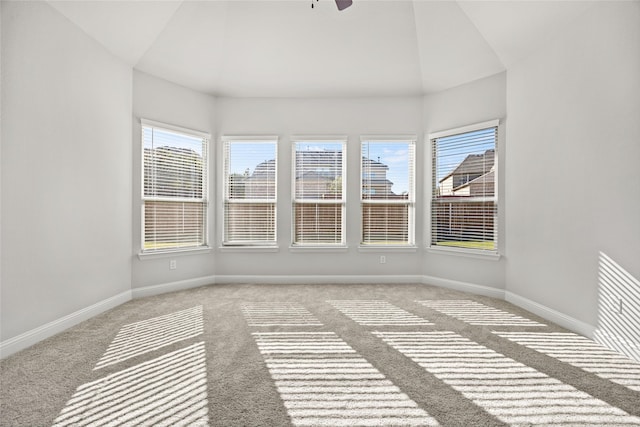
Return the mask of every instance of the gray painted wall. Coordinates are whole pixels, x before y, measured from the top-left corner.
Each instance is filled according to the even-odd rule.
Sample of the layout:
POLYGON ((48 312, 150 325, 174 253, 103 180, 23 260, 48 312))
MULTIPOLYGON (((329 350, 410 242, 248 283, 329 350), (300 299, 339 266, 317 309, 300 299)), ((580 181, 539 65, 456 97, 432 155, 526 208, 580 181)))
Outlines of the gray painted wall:
MULTIPOLYGON (((216 119, 218 134, 279 135, 278 158, 278 231, 279 251, 274 253, 255 253, 221 252, 216 255, 216 273, 220 275, 293 275, 328 276, 335 275, 382 275, 391 277, 420 274, 420 252, 387 252, 364 253, 359 251, 360 233, 360 136, 364 134, 416 134, 419 138, 416 148, 417 156, 422 156, 422 98, 315 99, 240 99, 218 98, 216 119), (348 252, 327 253, 290 251, 291 239, 291 197, 292 147, 290 139, 291 135, 346 135, 348 139, 347 147, 346 196, 346 236, 348 252), (384 265, 379 262, 380 255, 385 255, 387 260, 384 265)), ((422 245, 422 202, 421 191, 423 180, 422 169, 418 165, 417 182, 417 244, 422 245)), ((222 211, 218 209, 216 228, 216 243, 221 242, 222 211)), ((221 179, 222 161, 222 149, 217 147, 217 179, 221 179)), ((222 193, 218 185, 218 200, 222 193)))
MULTIPOLYGON (((131 245, 133 252, 132 286, 134 289, 210 276, 214 274, 215 268, 213 252, 204 254, 149 258, 142 260, 137 256, 141 249, 141 131, 140 118, 146 119, 209 133, 213 136, 210 142, 210 167, 213 167, 215 155, 214 114, 215 98, 188 89, 134 70, 133 75, 133 132, 131 148, 133 175, 133 186, 132 199, 133 207, 131 245), (170 260, 175 260, 177 267, 174 271, 169 269, 170 260)), ((215 173, 210 173, 209 187, 210 207, 209 223, 213 223, 215 201, 214 197, 215 173)))
POLYGON ((508 70, 507 101, 508 110, 507 183, 507 243, 506 272, 507 290, 594 326, 599 326, 608 315, 620 324, 621 332, 634 331, 640 347, 640 176, 640 4, 636 2, 603 2, 596 5, 545 48, 508 70), (620 291, 626 294, 629 310, 635 305, 635 315, 626 320, 601 298, 607 267, 603 265, 601 252, 618 264, 613 280, 620 291))
POLYGON ((1 339, 5 340, 131 289, 131 69, 113 57, 75 26, 44 2, 2 2, 2 249, 1 339))
MULTIPOLYGON (((497 152, 498 156, 498 246, 500 254, 505 255, 505 226, 507 219, 505 204, 505 182, 505 158, 507 141, 506 132, 506 73, 502 73, 445 91, 426 96, 424 100, 424 119, 426 134, 496 119, 500 120, 497 152)), ((433 252, 428 252, 423 256, 423 275, 465 282, 500 289, 505 288, 504 267, 504 256, 497 260, 483 259, 433 252)), ((430 192, 431 157, 429 141, 425 140, 424 168, 425 172, 425 202, 429 200, 430 192)))

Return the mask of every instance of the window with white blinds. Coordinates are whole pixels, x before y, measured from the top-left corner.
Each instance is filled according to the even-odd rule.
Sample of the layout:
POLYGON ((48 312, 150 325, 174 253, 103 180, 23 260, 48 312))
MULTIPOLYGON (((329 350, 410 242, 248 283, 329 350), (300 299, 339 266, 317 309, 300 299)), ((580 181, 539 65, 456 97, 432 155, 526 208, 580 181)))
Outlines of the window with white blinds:
POLYGON ((410 246, 415 244, 414 238, 415 170, 415 137, 411 138, 363 138, 361 148, 361 194, 362 228, 361 245, 365 246, 382 245, 391 245, 410 246))
POLYGON ((183 250, 207 246, 207 163, 208 135, 198 132, 148 121, 141 119, 142 131, 142 252, 150 253, 160 251, 183 250))
POLYGON ((496 149, 498 133, 498 121, 492 121, 430 136, 432 152, 431 246, 485 252, 497 252, 497 162, 496 149))
POLYGON ((224 222, 223 245, 233 246, 252 245, 276 245, 276 207, 277 185, 277 137, 257 139, 240 139, 229 137, 223 137, 224 151, 224 222))
POLYGON ((294 189, 293 214, 293 245, 297 246, 312 245, 345 245, 344 229, 345 197, 344 185, 345 147, 346 141, 326 141, 314 140, 312 141, 295 141, 293 145, 293 185, 294 189))

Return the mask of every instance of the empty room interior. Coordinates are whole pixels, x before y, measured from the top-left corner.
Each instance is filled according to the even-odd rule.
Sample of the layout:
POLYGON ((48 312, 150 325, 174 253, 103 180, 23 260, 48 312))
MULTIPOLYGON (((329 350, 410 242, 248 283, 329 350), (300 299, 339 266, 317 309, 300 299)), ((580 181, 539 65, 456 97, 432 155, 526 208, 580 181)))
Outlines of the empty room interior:
POLYGON ((523 426, 640 426, 640 1, 221 0, 201 1, 1 1, 0 426, 523 426))

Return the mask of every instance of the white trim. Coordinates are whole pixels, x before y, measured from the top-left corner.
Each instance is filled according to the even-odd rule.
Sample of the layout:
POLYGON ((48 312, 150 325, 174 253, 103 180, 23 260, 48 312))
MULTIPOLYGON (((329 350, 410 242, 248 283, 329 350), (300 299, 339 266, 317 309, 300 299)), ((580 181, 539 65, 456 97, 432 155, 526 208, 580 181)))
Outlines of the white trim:
POLYGON ((221 142, 245 142, 249 143, 268 142, 279 142, 279 136, 275 135, 222 135, 220 138, 221 142))
POLYGON ((348 182, 347 184, 348 166, 347 158, 348 144, 348 138, 345 136, 298 136, 291 139, 291 196, 292 200, 291 205, 291 238, 290 251, 295 253, 298 249, 307 247, 316 248, 324 246, 320 244, 311 244, 297 243, 294 241, 296 236, 296 206, 303 204, 317 205, 320 204, 330 204, 341 205, 341 216, 340 220, 341 230, 341 242, 326 245, 333 248, 346 248, 346 241, 347 231, 346 222, 347 218, 346 211, 348 182), (330 144, 340 144, 341 162, 341 175, 340 175, 342 186, 340 199, 296 199, 297 193, 297 143, 312 142, 330 144))
POLYGON ((617 334, 613 334, 601 328, 595 328, 595 330, 592 339, 605 347, 624 354, 633 359, 640 362, 640 342, 631 340, 623 336, 617 334))
POLYGON ((465 257, 488 260, 493 261, 498 261, 501 256, 498 252, 477 250, 472 249, 458 248, 453 247, 449 248, 438 247, 434 246, 427 246, 427 252, 430 253, 444 255, 449 255, 465 257))
POLYGON ((505 300, 504 299, 505 293, 504 289, 497 288, 466 282, 424 275, 422 278, 422 284, 429 285, 471 293, 505 300))
POLYGON ((307 245, 299 244, 295 245, 293 244, 289 247, 289 251, 293 253, 319 253, 342 252, 348 252, 348 245, 319 244, 307 245))
POLYGON ((0 358, 4 358, 8 356, 64 331, 82 322, 131 300, 133 293, 129 290, 103 300, 96 303, 38 327, 7 340, 0 342, 0 358))
POLYGON ((348 135, 293 135, 289 137, 291 143, 302 142, 325 142, 329 143, 333 142, 337 142, 348 143, 348 135))
POLYGON ((445 130, 434 132, 427 134, 428 141, 434 140, 433 139, 456 135, 468 132, 490 128, 499 126, 499 119, 495 119, 489 121, 473 124, 452 129, 445 130))
MULTIPOLYGON (((186 128, 140 118, 141 127, 140 130, 140 153, 141 157, 140 182, 140 192, 138 196, 141 202, 140 209, 140 251, 138 256, 141 260, 148 254, 155 253, 155 251, 146 252, 144 249, 145 243, 145 223, 146 219, 145 210, 147 201, 154 202, 158 201, 176 203, 202 203, 205 215, 203 217, 203 246, 192 250, 205 249, 209 243, 210 216, 209 189, 209 185, 211 150, 210 144, 211 138, 210 134, 186 128), (145 142, 144 127, 150 127, 153 129, 160 129, 188 136, 202 139, 202 160, 203 158, 201 183, 202 197, 198 198, 170 197, 153 197, 145 195, 145 142)), ((184 249, 174 247, 160 252, 182 252, 184 249)))
POLYGON ((192 136, 209 140, 211 139, 211 134, 203 131, 195 130, 174 125, 150 120, 142 118, 140 118, 140 122, 142 127, 151 127, 165 130, 173 132, 178 132, 192 136))
POLYGON ((426 201, 425 206, 425 240, 428 253, 451 255, 496 261, 500 260, 499 243, 498 239, 500 219, 499 198, 501 179, 499 168, 499 156, 498 151, 500 134, 499 129, 500 119, 496 119, 488 121, 469 125, 453 129, 427 134, 428 150, 425 159, 426 172, 429 182, 424 191, 426 201), (431 244, 433 228, 432 219, 432 212, 434 197, 434 189, 435 185, 434 178, 434 139, 457 135, 478 130, 490 129, 496 127, 496 137, 494 143, 494 164, 493 169, 495 174, 494 187, 494 196, 489 198, 485 197, 481 198, 475 197, 465 198, 464 202, 475 201, 479 199, 492 199, 483 201, 493 201, 496 208, 494 215, 494 242, 496 247, 496 251, 485 251, 462 248, 435 246, 431 244))
POLYGON ((280 248, 276 245, 267 245, 235 244, 229 244, 218 247, 221 252, 252 253, 261 252, 279 252, 280 248))
POLYGON ((589 324, 579 320, 529 299, 508 291, 506 291, 504 299, 508 302, 512 303, 535 314, 570 330, 583 335, 589 338, 593 338, 596 328, 589 324))
POLYGON ((256 247, 265 247, 278 246, 278 208, 279 204, 278 200, 279 170, 280 166, 279 154, 280 144, 279 137, 275 135, 222 135, 219 154, 221 158, 221 164, 219 189, 222 199, 222 203, 217 204, 218 219, 220 218, 218 223, 220 235, 218 246, 219 248, 251 246, 256 247), (274 182, 274 193, 273 198, 263 199, 230 199, 228 191, 228 175, 230 167, 230 148, 232 144, 273 144, 274 152, 275 171, 274 182), (241 242, 235 241, 227 241, 226 227, 227 221, 227 212, 226 207, 228 203, 231 204, 258 204, 273 205, 274 211, 274 215, 273 240, 261 240, 241 242))
POLYGON ((418 250, 418 246, 408 244, 406 245, 381 244, 377 245, 376 244, 362 245, 362 244, 358 246, 358 252, 364 253, 385 252, 397 252, 416 253, 418 250))
POLYGON ((264 284, 331 284, 338 283, 361 284, 367 284, 374 283, 379 284, 392 283, 396 284, 405 283, 420 283, 422 276, 418 275, 310 275, 269 275, 265 276, 261 275, 218 275, 215 280, 215 284, 230 284, 241 283, 264 284))
POLYGON ((158 295, 171 292, 189 289, 207 285, 214 284, 216 280, 215 276, 206 276, 197 278, 148 286, 131 289, 133 299, 136 299, 145 297, 158 295))
MULTIPOLYGON (((360 148, 360 174, 359 205, 361 214, 365 206, 379 204, 407 205, 408 211, 408 241, 405 247, 412 247, 416 246, 416 185, 417 171, 416 167, 417 159, 417 139, 414 135, 378 136, 366 135, 361 137, 360 148), (363 163, 363 148, 364 144, 371 143, 375 144, 384 141, 394 143, 408 143, 410 154, 408 169, 408 199, 365 199, 363 194, 365 169, 363 163)), ((364 222, 361 220, 360 231, 364 235, 364 222)), ((361 234, 360 247, 368 246, 368 244, 364 243, 361 234)), ((404 246, 400 244, 398 246, 404 246)))
POLYGON ((168 250, 148 251, 139 252, 137 256, 141 260, 164 258, 168 258, 177 256, 194 255, 205 254, 211 252, 211 247, 207 246, 208 247, 200 247, 187 249, 183 249, 177 248, 172 250, 168 250))
POLYGON ((389 135, 360 135, 360 142, 409 142, 417 142, 417 134, 391 134, 389 135))
POLYGON ((501 299, 531 312, 549 321, 592 339, 595 337, 597 328, 593 326, 536 302, 503 289, 466 282, 424 275, 267 275, 213 275, 197 278, 136 288, 111 297, 0 343, 0 358, 4 358, 54 335, 130 300, 209 285, 245 283, 266 284, 330 284, 335 283, 368 284, 372 283, 379 284, 421 284, 456 290, 501 299))

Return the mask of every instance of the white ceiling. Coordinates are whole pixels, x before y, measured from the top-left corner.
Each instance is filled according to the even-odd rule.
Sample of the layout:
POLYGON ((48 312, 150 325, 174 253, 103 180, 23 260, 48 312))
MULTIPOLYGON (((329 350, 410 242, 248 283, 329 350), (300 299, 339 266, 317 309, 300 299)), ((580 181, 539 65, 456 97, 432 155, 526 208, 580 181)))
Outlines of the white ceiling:
POLYGON ((50 4, 115 55, 136 69, 202 92, 220 96, 255 97, 323 97, 421 95, 453 87, 500 72, 547 43, 589 7, 594 1, 510 1, 355 0, 351 7, 339 12, 333 0, 319 0, 312 9, 310 0, 272 0, 96 1, 49 0, 50 4))

